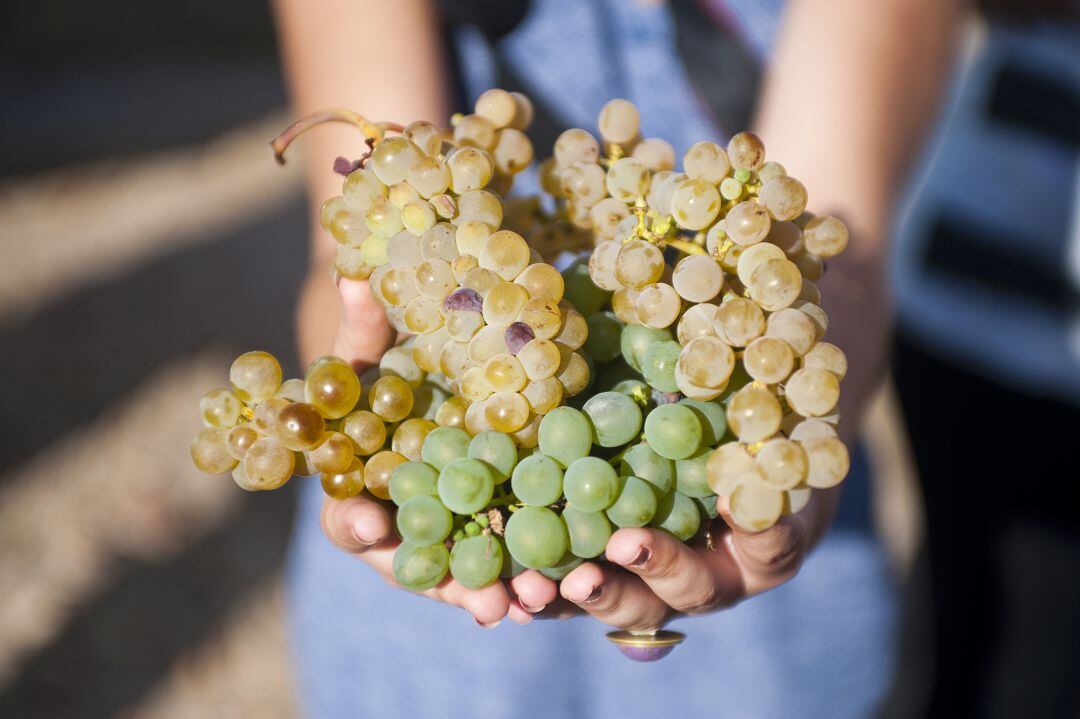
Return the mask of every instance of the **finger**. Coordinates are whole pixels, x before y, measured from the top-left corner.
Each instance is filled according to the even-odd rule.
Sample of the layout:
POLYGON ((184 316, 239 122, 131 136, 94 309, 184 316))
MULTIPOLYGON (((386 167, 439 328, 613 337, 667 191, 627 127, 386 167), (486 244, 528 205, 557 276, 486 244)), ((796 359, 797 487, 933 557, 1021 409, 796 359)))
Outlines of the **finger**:
POLYGON ((641 578, 658 598, 677 611, 689 613, 698 613, 733 604, 744 594, 743 582, 738 566, 732 561, 728 552, 716 552, 690 546, 659 530, 640 528, 625 528, 614 532, 605 550, 607 559, 620 565, 641 578))
POLYGON ((562 581, 561 595, 604 623, 626 630, 652 631, 661 628, 670 613, 670 607, 658 598, 640 578, 612 565, 587 562, 575 569, 562 581))
POLYGON ((564 598, 562 596, 558 596, 540 612, 534 615, 534 619, 549 620, 563 620, 582 615, 586 613, 580 607, 564 598))
POLYGON ((504 583, 500 581, 480 589, 469 589, 451 579, 432 590, 435 598, 466 610, 472 615, 477 623, 486 628, 491 628, 498 624, 507 614, 510 606, 510 598, 504 583))
POLYGON ((392 535, 390 519, 384 507, 370 499, 361 496, 342 500, 325 499, 320 519, 323 532, 336 547, 351 553, 361 553, 369 550, 392 535))
POLYGON ((778 585, 796 574, 807 552, 809 541, 804 518, 798 514, 784 515, 774 526, 759 532, 750 532, 739 526, 732 517, 727 497, 718 498, 718 513, 731 530, 726 540, 736 561, 742 569, 748 593, 753 594, 778 585))
POLYGON ((509 587, 521 604, 522 609, 532 614, 540 612, 558 596, 558 588, 554 581, 544 576, 535 570, 527 570, 514 577, 509 581, 509 587))
POLYGON ((522 607, 519 599, 512 599, 509 608, 507 616, 513 621, 521 626, 532 622, 534 618, 534 614, 527 611, 522 607))

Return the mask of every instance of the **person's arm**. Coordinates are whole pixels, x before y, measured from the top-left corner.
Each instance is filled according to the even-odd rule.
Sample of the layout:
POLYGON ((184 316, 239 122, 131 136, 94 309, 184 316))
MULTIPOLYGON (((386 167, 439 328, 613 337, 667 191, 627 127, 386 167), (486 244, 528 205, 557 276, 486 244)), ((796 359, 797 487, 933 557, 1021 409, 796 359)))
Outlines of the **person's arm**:
MULTIPOLYGON (((277 26, 293 111, 298 117, 323 108, 342 107, 357 111, 372 120, 405 123, 423 119, 442 125, 448 115, 448 83, 439 24, 431 3, 420 0, 319 0, 275 0, 277 26)), ((353 127, 329 124, 308 133, 289 152, 303 151, 306 161, 312 222, 310 268, 299 302, 297 325, 301 359, 304 364, 328 352, 342 357, 359 367, 376 364, 395 336, 365 282, 342 280, 336 289, 328 274, 336 244, 318 224, 318 208, 325 199, 340 194, 342 178, 331 170, 334 157, 358 158, 367 151, 363 136, 353 127)), ((393 584, 391 562, 396 543, 389 515, 383 506, 361 496, 343 501, 325 501, 321 519, 324 532, 340 549, 356 555, 393 584)), ((517 599, 512 600, 503 582, 475 592, 449 580, 424 594, 466 609, 482 624, 497 622, 509 613, 519 623, 532 618, 524 607, 539 609, 555 598, 555 584, 533 571, 517 576, 509 585, 517 599)))
MULTIPOLYGON (((885 268, 887 235, 894 202, 912 160, 918 157, 928 125, 935 116, 944 83, 948 78, 966 3, 956 0, 792 0, 788 5, 772 63, 768 69, 755 130, 765 142, 768 157, 778 160, 808 187, 811 211, 840 215, 850 227, 851 241, 844 255, 831 262, 821 284, 825 307, 831 318, 829 338, 848 354, 850 368, 841 393, 842 434, 850 447, 857 437, 862 411, 883 376, 890 318, 885 268)), ((807 552, 829 526, 839 490, 817 491, 807 509, 756 535, 734 528, 715 551, 691 548, 653 529, 619 529, 607 547, 606 558, 626 569, 586 564, 563 580, 561 595, 605 622, 630 629, 656 629, 674 612, 699 613, 715 610, 783 583, 794 575, 807 552)))

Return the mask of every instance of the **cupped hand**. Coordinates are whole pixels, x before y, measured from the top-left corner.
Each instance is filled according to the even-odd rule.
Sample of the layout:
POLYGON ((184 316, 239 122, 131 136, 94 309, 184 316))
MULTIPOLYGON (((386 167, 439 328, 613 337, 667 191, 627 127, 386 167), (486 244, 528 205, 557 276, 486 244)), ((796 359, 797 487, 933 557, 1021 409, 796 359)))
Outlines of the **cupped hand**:
MULTIPOLYGON (((371 566, 392 586, 398 586, 393 577, 392 562, 394 552, 399 542, 392 524, 390 506, 365 495, 343 500, 325 499, 321 514, 321 525, 325 534, 335 546, 371 566)), ((482 589, 472 591, 449 577, 422 595, 467 610, 481 626, 491 627, 507 616, 520 625, 531 621, 534 615, 557 600, 558 592, 555 582, 530 569, 507 581, 501 581, 482 589)), ((394 332, 387 322, 383 311, 372 295, 368 283, 341 279, 338 284, 343 309, 341 322, 334 345, 334 354, 350 361, 359 372, 374 364, 394 342, 394 332)))

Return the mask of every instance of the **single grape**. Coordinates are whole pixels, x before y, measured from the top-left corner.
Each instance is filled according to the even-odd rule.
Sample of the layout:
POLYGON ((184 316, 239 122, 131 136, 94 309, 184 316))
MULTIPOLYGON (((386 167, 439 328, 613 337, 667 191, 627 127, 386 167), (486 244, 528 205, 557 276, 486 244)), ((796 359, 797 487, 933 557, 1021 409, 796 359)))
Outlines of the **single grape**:
POLYGON ((746 450, 744 446, 736 442, 730 442, 721 445, 711 452, 707 461, 707 477, 710 487, 716 495, 729 496, 736 480, 741 476, 757 472, 757 468, 754 459, 746 450))
POLYGON ((472 439, 466 431, 458 427, 444 426, 433 430, 426 436, 422 450, 422 460, 440 471, 453 461, 467 457, 469 445, 472 439))
POLYGON ((408 461, 397 466, 393 469, 388 487, 391 499, 396 505, 400 506, 410 499, 417 496, 437 496, 437 487, 438 471, 430 465, 421 461, 408 461))
POLYGON ((647 138, 634 146, 631 156, 641 161, 651 170, 657 173, 673 170, 675 164, 675 152, 673 147, 665 140, 658 138, 647 138))
POLYGON ((646 443, 642 443, 629 448, 623 456, 619 470, 619 474, 625 476, 635 476, 651 484, 658 496, 663 496, 671 492, 675 486, 676 474, 675 465, 672 460, 660 456, 646 443))
POLYGON ((443 543, 422 547, 418 547, 403 541, 398 547, 394 554, 392 566, 395 579, 401 586, 415 592, 422 592, 439 584, 445 576, 449 568, 449 552, 443 543))
POLYGON ((553 266, 545 263, 532 263, 524 269, 514 281, 526 288, 532 298, 550 299, 557 303, 563 299, 565 284, 563 277, 553 266))
POLYGON ((678 185, 671 199, 670 211, 672 216, 680 227, 691 230, 702 230, 712 223, 719 213, 721 202, 720 194, 714 185, 704 180, 694 179, 688 179, 678 185))
POLYGON ((470 514, 481 511, 492 499, 494 487, 494 478, 487 464, 475 459, 465 458, 453 460, 441 470, 437 484, 439 499, 453 512, 459 514, 470 514))
POLYGON ((679 401, 679 404, 690 408, 698 418, 703 430, 702 447, 713 447, 717 445, 726 433, 727 427, 726 415, 723 407, 719 402, 709 401, 703 401, 691 398, 686 398, 679 401))
POLYGON ((600 310, 610 297, 610 293, 595 285, 589 275, 588 264, 584 261, 577 261, 568 266, 562 273, 564 284, 564 296, 576 310, 584 315, 590 315, 600 310))
POLYGON ((623 328, 620 340, 620 350, 623 357, 629 366, 638 371, 642 370, 641 361, 645 353, 653 344, 672 340, 672 334, 666 329, 657 329, 635 324, 627 324, 623 328))
POLYGON ((785 494, 764 484, 758 474, 748 474, 736 480, 729 496, 731 516, 740 527, 753 532, 761 531, 774 525, 782 514, 785 494))
POLYGON ((574 128, 566 130, 558 136, 554 145, 554 157, 558 166, 564 168, 576 162, 594 163, 598 160, 600 152, 600 145, 593 136, 584 130, 574 128))
POLYGON ((598 128, 602 137, 606 142, 616 144, 629 144, 636 138, 639 130, 640 117, 637 108, 632 102, 617 98, 606 103, 601 110, 598 119, 598 128))
POLYGON ((713 258, 705 255, 688 255, 675 265, 672 275, 672 285, 677 294, 688 302, 699 303, 708 302, 718 295, 723 286, 724 278, 722 270, 713 258))
POLYGON ((496 481, 501 482, 508 478, 513 471, 517 462, 517 448, 512 438, 507 434, 491 430, 479 433, 470 441, 467 451, 467 457, 484 461, 495 474, 496 481))
POLYGON ((320 478, 320 482, 325 494, 333 499, 342 500, 359 495, 364 490, 364 466, 357 458, 352 458, 351 463, 343 471, 323 473, 320 478))
POLYGON ((268 353, 260 351, 252 351, 240 355, 231 366, 229 376, 234 393, 242 400, 250 405, 258 403, 272 396, 281 384, 282 372, 278 361, 268 353))
POLYGON ((494 161, 486 150, 474 147, 463 147, 454 151, 447 160, 451 173, 451 187, 455 193, 461 194, 470 190, 482 189, 492 178, 494 171, 494 161))
POLYGON ((563 386, 565 395, 569 397, 573 397, 586 389, 592 376, 592 370, 586 357, 564 347, 560 349, 562 356, 562 361, 556 376, 563 386))
POLYGON ((616 258, 615 267, 615 276, 622 285, 632 289, 640 290, 650 284, 657 282, 663 274, 665 263, 661 250, 655 245, 645 240, 636 239, 623 243, 616 258))
POLYGON ((230 431, 222 427, 209 427, 203 429, 196 435, 191 444, 190 451, 193 462, 199 470, 209 474, 220 474, 232 470, 237 463, 238 458, 234 457, 230 450, 228 443, 230 431))
POLYGON ((602 511, 590 512, 583 511, 571 505, 567 505, 564 509, 562 515, 569 536, 570 550, 575 556, 588 559, 598 556, 604 552, 608 541, 612 533, 611 523, 602 511))
POLYGON ((526 426, 530 419, 531 409, 529 403, 520 393, 512 391, 501 391, 493 393, 485 402, 484 417, 491 428, 500 432, 511 433, 516 432, 526 426))
POLYGON ((277 438, 289 449, 295 451, 309 451, 315 449, 324 440, 325 428, 325 420, 316 407, 310 404, 299 402, 289 404, 278 413, 278 421, 276 433, 277 438))
POLYGON ((796 179, 785 175, 780 175, 764 180, 759 192, 759 200, 767 209, 774 219, 783 221, 796 219, 805 209, 807 202, 807 192, 805 186, 796 179))
POLYGON ((562 358, 559 348, 553 341, 545 339, 533 339, 522 345, 516 354, 516 358, 529 380, 535 381, 553 377, 557 372, 561 364, 562 358))
POLYGON ((789 343, 774 337, 765 336, 753 340, 746 348, 743 359, 744 366, 748 374, 756 380, 768 384, 775 384, 783 381, 789 376, 794 367, 794 354, 789 343))
POLYGON ((454 518, 438 498, 428 495, 417 495, 407 500, 398 508, 395 521, 397 530, 402 539, 417 546, 426 546, 442 542, 449 536, 454 518))
POLYGON ((723 302, 717 310, 714 328, 715 335, 732 347, 744 347, 762 334, 765 329, 765 317, 760 307, 751 300, 738 297, 734 297, 723 302))
POLYGON ((217 389, 209 391, 200 401, 199 411, 205 425, 209 427, 219 427, 228 428, 234 426, 239 419, 243 404, 237 395, 227 389, 217 389))
POLYGON ((711 452, 710 446, 704 446, 690 458, 675 460, 676 484, 677 491, 692 498, 707 497, 713 493, 708 483, 707 462, 711 452))
POLYGON ((565 467, 577 459, 589 455, 591 448, 592 427, 586 415, 577 409, 564 406, 555 409, 546 414, 540 424, 539 433, 539 446, 542 453, 554 459, 565 467))
POLYGON ((507 522, 504 537, 509 552, 513 558, 526 567, 534 569, 540 569, 556 566, 562 559, 568 548, 569 542, 566 526, 560 517, 546 507, 527 506, 519 509, 512 514, 507 522))
POLYGON ((646 326, 654 328, 665 328, 675 323, 682 308, 681 300, 675 289, 667 283, 657 282, 642 288, 634 303, 635 310, 639 321, 646 326))
POLYGON ((834 374, 841 381, 846 374, 848 366, 846 356, 837 346, 827 342, 818 342, 802 358, 803 367, 809 369, 822 369, 827 370, 834 374))
POLYGON ((310 452, 309 463, 316 472, 331 474, 345 472, 354 459, 354 446, 352 440, 346 435, 340 432, 327 432, 317 447, 310 452))
POLYGON ((736 358, 731 347, 715 336, 706 336, 693 339, 681 349, 678 360, 678 369, 694 384, 709 388, 719 388, 725 386, 734 369, 736 358))
POLYGON ((587 456, 575 460, 567 467, 563 480, 563 491, 568 501, 580 510, 590 512, 601 511, 610 507, 617 497, 619 490, 619 479, 613 467, 606 461, 597 457, 587 456))
POLYGON ((727 152, 721 147, 709 141, 701 141, 692 146, 685 155, 683 162, 687 177, 703 180, 713 185, 719 184, 727 175, 731 167, 727 152))
POLYGON ((563 579, 571 572, 585 561, 581 558, 576 556, 568 550, 555 566, 538 569, 539 573, 548 578, 555 581, 559 581, 563 579))
POLYGON ((226 447, 229 454, 238 461, 242 461, 247 451, 253 443, 259 439, 259 435, 252 427, 247 424, 243 424, 232 428, 228 432, 226 442, 226 447))
POLYGON ((454 128, 453 139, 455 145, 479 147, 488 150, 493 149, 496 141, 496 128, 492 122, 481 115, 472 114, 462 116, 454 128))
POLYGON ((415 417, 406 420, 395 428, 390 447, 395 451, 414 461, 421 459, 422 445, 427 435, 438 426, 432 421, 415 417))
POLYGON ((344 360, 334 359, 309 368, 305 381, 305 401, 314 407, 327 418, 335 419, 343 417, 354 409, 359 399, 361 392, 361 384, 354 371, 344 360))
POLYGON ((556 461, 542 454, 535 454, 524 459, 514 468, 511 480, 512 491, 525 505, 544 506, 556 503, 562 496, 563 488, 563 470, 556 461))
POLYGON ((817 437, 801 441, 801 445, 806 453, 808 462, 807 484, 811 487, 818 488, 829 488, 837 485, 845 478, 850 468, 850 458, 847 448, 837 437, 817 437))
POLYGON ((564 395, 564 390, 562 384, 555 376, 531 381, 521 392, 522 396, 526 398, 533 412, 537 415, 544 415, 559 406, 564 395))
POLYGON ((639 197, 645 197, 651 178, 648 168, 641 161, 631 157, 621 157, 611 164, 608 169, 605 182, 608 193, 611 197, 625 203, 632 203, 639 197))
POLYGON ((846 247, 849 237, 849 231, 842 221, 832 216, 821 216, 810 219, 803 228, 805 245, 808 250, 815 255, 827 258, 840 254, 846 247))
POLYGON ((373 412, 387 422, 397 422, 409 416, 413 406, 413 396, 412 391, 407 382, 398 377, 392 376, 384 376, 375 382, 369 390, 368 399, 373 412))
POLYGON ((758 136, 753 133, 744 131, 733 136, 729 142, 727 149, 727 153, 733 168, 751 170, 757 170, 764 164, 765 152, 764 144, 758 136))
POLYGON ((701 515, 698 504, 690 497, 680 492, 674 492, 658 500, 656 512, 649 525, 663 530, 685 543, 696 535, 701 523, 701 515))
POLYGON ((373 454, 383 447, 387 437, 386 426, 383 420, 373 413, 365 410, 361 410, 347 415, 342 421, 340 427, 341 432, 347 435, 355 444, 357 454, 364 456, 373 454))
POLYGON ((644 425, 645 438, 656 453, 668 459, 684 459, 694 454, 700 446, 703 435, 702 426, 694 412, 688 407, 678 404, 669 404, 655 407, 646 417, 644 425))
POLYGON ((660 391, 669 393, 679 391, 675 377, 675 372, 682 348, 677 342, 670 340, 653 342, 645 351, 640 360, 640 369, 645 380, 654 388, 660 391))
POLYGON ((498 579, 504 563, 503 549, 494 536, 483 534, 455 542, 450 555, 450 572, 456 581, 468 589, 480 589, 490 585, 498 579))
POLYGON ((802 276, 798 267, 785 258, 767 260, 755 269, 747 286, 754 300, 765 310, 775 312, 790 306, 797 298, 801 290, 802 276))
MULTIPOLYGON (((295 467, 295 455, 275 438, 264 437, 253 444, 245 455, 244 464, 244 473, 251 485, 263 490, 275 489, 285 484, 292 475, 295 467)), ((234 461, 229 457, 230 463, 234 461)))
POLYGON ((563 314, 562 319, 563 328, 553 341, 563 347, 573 350, 581 349, 587 339, 588 331, 587 321, 576 309, 564 300, 559 306, 563 314))
POLYGON ((593 428, 593 442, 602 447, 616 447, 628 443, 636 437, 641 429, 642 419, 640 407, 630 397, 618 392, 608 391, 596 394, 586 401, 582 408, 590 420, 593 428))
POLYGON ((788 490, 797 487, 806 479, 808 471, 808 462, 806 452, 797 442, 788 439, 776 438, 765 442, 758 451, 755 460, 762 479, 767 485, 779 490, 788 490))
POLYGON ((655 516, 657 509, 657 499, 652 485, 637 477, 631 476, 618 477, 617 495, 614 502, 606 510, 607 517, 616 527, 641 527, 647 525, 655 516))

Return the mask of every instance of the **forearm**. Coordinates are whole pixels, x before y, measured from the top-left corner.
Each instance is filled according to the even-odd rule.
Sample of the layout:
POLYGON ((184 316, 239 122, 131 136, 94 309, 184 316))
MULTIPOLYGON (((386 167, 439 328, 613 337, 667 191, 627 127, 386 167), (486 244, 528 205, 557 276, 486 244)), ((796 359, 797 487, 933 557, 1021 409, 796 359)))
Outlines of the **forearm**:
MULTIPOLYGON (((431 4, 425 0, 399 0, 393 3, 376 0, 320 0, 317 4, 298 0, 275 0, 275 12, 285 75, 290 94, 292 111, 297 117, 329 106, 350 108, 375 121, 385 120, 405 123, 422 119, 437 121, 447 116, 448 96, 439 23, 431 4)), ((328 269, 336 245, 318 223, 317 210, 324 200, 340 193, 341 177, 331 171, 334 157, 357 158, 367 152, 363 136, 353 127, 332 124, 322 126, 305 136, 290 152, 301 150, 306 166, 310 204, 312 247, 309 277, 303 288, 298 309, 298 339, 303 362, 331 351, 341 318, 341 303, 328 278, 328 269)), ((376 320, 382 315, 372 300, 370 308, 376 320)), ((380 329, 389 337, 387 328, 372 326, 373 332, 380 329)), ((372 345, 378 344, 381 338, 372 336, 372 345)))

